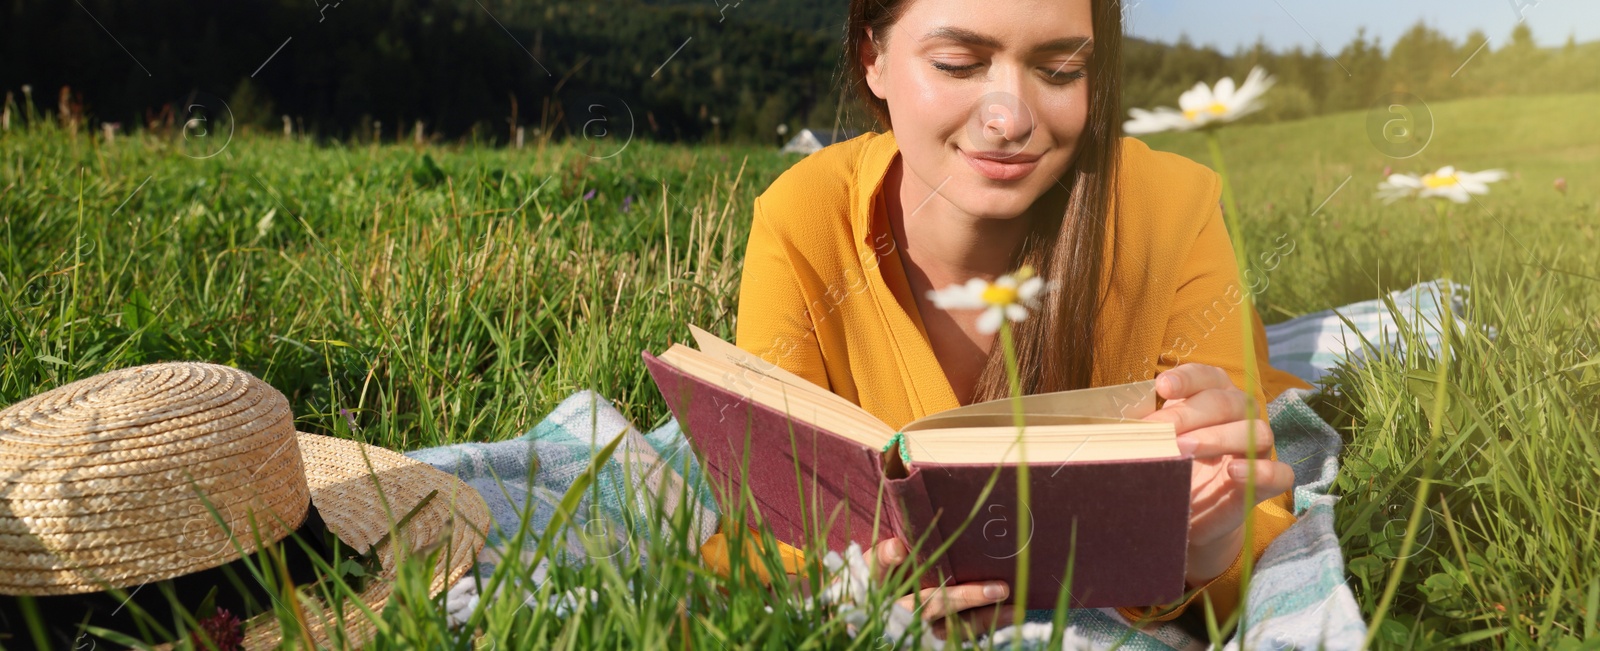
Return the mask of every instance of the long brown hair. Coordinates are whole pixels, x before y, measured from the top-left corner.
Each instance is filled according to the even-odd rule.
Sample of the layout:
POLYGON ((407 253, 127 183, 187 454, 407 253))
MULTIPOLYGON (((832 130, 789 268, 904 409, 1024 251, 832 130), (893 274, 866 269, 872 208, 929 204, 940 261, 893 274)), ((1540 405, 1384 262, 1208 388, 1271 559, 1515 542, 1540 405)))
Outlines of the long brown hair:
MULTIPOLYGON (((1044 298, 1040 314, 1019 324, 1015 331, 1020 378, 1024 395, 1088 387, 1093 379, 1095 330, 1102 298, 1098 295, 1103 271, 1104 243, 1109 224, 1113 221, 1121 121, 1120 107, 1122 18, 1119 0, 1091 0, 1094 49, 1088 64, 1089 102, 1085 128, 1073 161, 1061 181, 1070 191, 1066 211, 1059 220, 1041 220, 1024 239, 1016 258, 1031 266, 1057 287, 1044 298)), ((845 83, 883 127, 892 129, 887 103, 870 92, 861 56, 870 26, 879 52, 909 0, 851 0, 844 43, 845 83)), ((997 340, 975 386, 974 402, 1006 397, 1011 393, 997 340)))

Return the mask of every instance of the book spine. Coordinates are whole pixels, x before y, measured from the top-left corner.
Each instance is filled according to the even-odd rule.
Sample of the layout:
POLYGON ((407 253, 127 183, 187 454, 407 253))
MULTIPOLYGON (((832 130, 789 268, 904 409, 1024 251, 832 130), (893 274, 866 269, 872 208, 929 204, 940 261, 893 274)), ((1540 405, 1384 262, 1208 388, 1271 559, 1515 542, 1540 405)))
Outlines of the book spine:
MULTIPOLYGON (((926 561, 945 543, 936 519, 940 514, 935 512, 923 481, 922 471, 914 466, 907 466, 906 476, 885 480, 887 508, 895 533, 910 549, 914 548, 919 564, 926 561)), ((924 588, 937 586, 953 577, 953 571, 947 554, 942 554, 935 558, 928 571, 922 573, 922 583, 924 588)))

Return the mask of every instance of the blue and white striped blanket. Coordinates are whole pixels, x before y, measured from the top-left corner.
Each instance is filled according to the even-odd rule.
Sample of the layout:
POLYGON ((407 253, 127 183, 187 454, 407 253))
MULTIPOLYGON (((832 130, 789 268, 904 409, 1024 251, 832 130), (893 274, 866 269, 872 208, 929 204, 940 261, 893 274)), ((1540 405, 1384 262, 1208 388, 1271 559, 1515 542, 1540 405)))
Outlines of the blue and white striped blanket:
MULTIPOLYGON (((1430 350, 1437 351, 1440 344, 1440 300, 1444 293, 1441 281, 1429 281, 1391 292, 1383 297, 1310 314, 1265 327, 1272 366, 1295 375, 1314 384, 1342 362, 1360 363, 1361 359, 1380 351, 1403 355, 1405 338, 1399 336, 1403 332, 1419 334, 1430 350)), ((1469 292, 1468 286, 1455 283, 1449 292, 1458 336, 1466 332, 1468 323, 1463 317, 1469 292)), ((1495 334, 1492 327, 1485 327, 1490 337, 1495 334)))
MULTIPOLYGON (((517 550, 509 544, 528 511, 530 531, 543 531, 565 491, 587 467, 593 451, 623 433, 623 442, 598 475, 599 497, 585 497, 558 548, 567 562, 583 562, 594 541, 584 535, 622 536, 622 522, 645 512, 645 504, 628 494, 679 495, 684 482, 698 487, 699 473, 694 456, 675 421, 643 434, 601 396, 584 390, 570 396, 528 433, 511 441, 465 444, 413 451, 407 454, 458 476, 483 493, 496 520, 476 573, 486 579, 504 555, 530 557, 537 540, 530 538, 517 550), (641 491, 617 490, 617 486, 637 486, 641 491)), ((1359 649, 1367 629, 1346 579, 1333 518, 1335 496, 1328 494, 1337 473, 1341 440, 1338 433, 1306 406, 1301 390, 1290 389, 1267 407, 1279 457, 1295 469, 1294 506, 1298 521, 1272 543, 1259 560, 1245 600, 1246 640, 1230 639, 1225 648, 1359 649)), ((1341 363, 1357 364, 1370 348, 1392 348, 1402 329, 1420 331, 1431 349, 1439 347, 1440 283, 1426 282, 1379 298, 1297 318, 1267 328, 1271 364, 1314 383, 1341 363)), ((1112 609, 1076 609, 1070 612, 1066 648, 1181 649, 1205 647, 1174 623, 1135 629, 1112 609)), ((705 491, 689 491, 693 499, 668 499, 668 509, 691 509, 700 543, 716 530, 716 507, 705 491)), ((1032 622, 995 633, 996 648, 1039 648, 1050 636, 1050 623, 1032 622)), ((477 604, 476 583, 470 575, 451 589, 446 602, 453 619, 462 622, 477 604)), ((1463 286, 1454 287, 1452 309, 1461 314, 1463 286)), ((561 610, 581 595, 561 595, 552 606, 561 610)), ((924 646, 941 649, 944 643, 929 637, 924 646)), ((843 559, 830 559, 829 567, 850 567, 843 559)), ((1048 612, 1034 612, 1030 620, 1047 619, 1048 612)))

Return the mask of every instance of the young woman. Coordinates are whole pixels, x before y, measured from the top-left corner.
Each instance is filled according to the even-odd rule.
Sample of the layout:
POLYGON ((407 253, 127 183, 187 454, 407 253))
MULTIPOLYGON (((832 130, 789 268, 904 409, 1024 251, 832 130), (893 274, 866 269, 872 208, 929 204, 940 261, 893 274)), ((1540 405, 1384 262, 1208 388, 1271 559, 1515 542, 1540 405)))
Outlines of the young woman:
MULTIPOLYGON (((1195 596, 1176 609, 1123 608, 1132 619, 1175 619, 1205 594, 1224 618, 1236 607, 1243 554, 1257 555, 1291 523, 1291 467, 1275 459, 1264 405, 1288 386, 1309 386, 1269 366, 1259 316, 1242 308, 1242 288, 1219 205, 1219 178, 1204 166, 1120 136, 1120 5, 1112 0, 851 0, 845 56, 853 88, 886 130, 839 143, 798 162, 757 199, 743 272, 736 344, 847 398, 894 426, 927 414, 1009 394, 997 339, 976 329, 977 313, 935 309, 927 293, 977 277, 992 280, 1027 263, 1056 285, 1039 311, 1016 328, 1024 391, 1030 394, 1155 378, 1166 406, 1148 418, 1174 422, 1182 448, 1196 455, 1186 579, 1195 596), (1245 373, 1259 374, 1255 522, 1253 541, 1243 539, 1247 431, 1245 373), (1239 318, 1254 320, 1257 358, 1245 367, 1239 318)), ((971 584, 924 591, 921 615, 943 626, 954 615, 970 623, 1008 621, 1005 584, 971 584)), ((872 549, 880 569, 905 560, 905 542, 890 539, 872 549)), ((708 564, 726 564, 726 556, 708 551, 708 564)))

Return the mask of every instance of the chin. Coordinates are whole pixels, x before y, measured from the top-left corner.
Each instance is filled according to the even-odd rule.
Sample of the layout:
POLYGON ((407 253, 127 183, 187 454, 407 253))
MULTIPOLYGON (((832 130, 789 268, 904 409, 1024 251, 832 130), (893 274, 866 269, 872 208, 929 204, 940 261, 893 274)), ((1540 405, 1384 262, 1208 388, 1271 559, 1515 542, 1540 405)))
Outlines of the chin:
MULTIPOLYGON (((1015 182, 1001 184, 973 174, 968 170, 969 178, 961 179, 963 187, 955 188, 945 196, 958 196, 962 199, 956 203, 957 208, 972 216, 987 219, 1015 219, 1025 214, 1048 189, 1028 178, 1020 179, 1015 182)), ((1038 174, 1043 170, 1036 170, 1033 174, 1038 174)), ((956 184, 953 178, 951 185, 956 184)))

